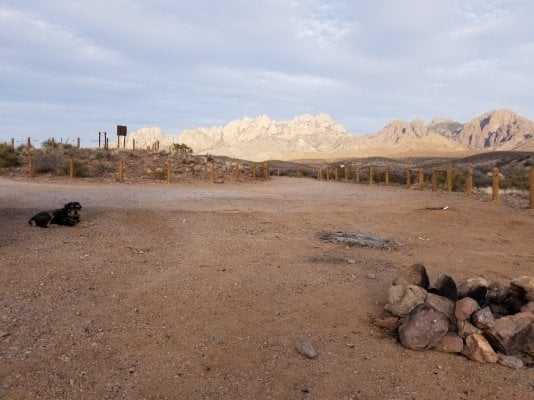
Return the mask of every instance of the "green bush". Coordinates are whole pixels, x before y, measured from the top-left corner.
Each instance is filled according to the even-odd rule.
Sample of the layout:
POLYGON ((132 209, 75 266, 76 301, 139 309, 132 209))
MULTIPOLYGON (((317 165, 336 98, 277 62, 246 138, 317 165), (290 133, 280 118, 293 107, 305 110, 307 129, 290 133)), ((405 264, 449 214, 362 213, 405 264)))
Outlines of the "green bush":
POLYGON ((20 165, 19 157, 18 153, 8 144, 2 143, 0 146, 0 167, 14 167, 20 165))
MULTIPOLYGON (((84 177, 88 176, 89 171, 89 167, 87 162, 84 160, 76 158, 74 158, 74 176, 77 177, 84 177)), ((63 164, 62 173, 64 175, 70 175, 70 159, 66 159, 63 164)))

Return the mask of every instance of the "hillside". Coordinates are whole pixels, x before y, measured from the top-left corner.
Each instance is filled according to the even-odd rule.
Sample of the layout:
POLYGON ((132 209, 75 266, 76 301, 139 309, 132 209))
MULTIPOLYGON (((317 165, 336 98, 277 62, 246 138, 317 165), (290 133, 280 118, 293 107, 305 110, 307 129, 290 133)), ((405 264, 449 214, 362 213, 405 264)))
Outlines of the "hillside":
POLYGON ((360 136, 351 135, 343 126, 325 114, 312 115, 305 114, 288 121, 276 121, 264 115, 258 117, 232 121, 224 126, 188 130, 177 136, 166 135, 160 128, 144 128, 127 136, 127 146, 131 147, 134 138, 138 148, 150 147, 157 141, 161 149, 168 149, 175 143, 183 143, 192 148, 196 154, 210 154, 257 161, 271 159, 292 160, 290 159, 317 158, 330 159, 350 157, 386 156, 390 157, 423 156, 444 156, 461 153, 496 150, 516 150, 527 151, 534 146, 534 122, 526 119, 508 110, 498 110, 489 112, 473 119, 465 124, 449 119, 439 119, 431 121, 428 125, 420 119, 409 122, 395 119, 377 133, 360 136))

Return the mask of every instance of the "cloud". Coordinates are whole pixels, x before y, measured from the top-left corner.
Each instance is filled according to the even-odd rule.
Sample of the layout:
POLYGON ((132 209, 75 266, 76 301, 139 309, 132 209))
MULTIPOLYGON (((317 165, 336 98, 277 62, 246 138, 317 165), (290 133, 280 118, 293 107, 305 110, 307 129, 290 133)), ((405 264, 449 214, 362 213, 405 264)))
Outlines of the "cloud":
POLYGON ((123 122, 133 129, 146 125, 157 125, 172 133, 210 124, 223 124, 233 119, 266 114, 275 119, 287 119, 304 112, 329 114, 354 133, 377 131, 393 118, 410 119, 417 117, 429 120, 443 115, 465 120, 492 108, 509 107, 534 118, 530 105, 534 103, 534 85, 531 72, 534 68, 534 30, 529 17, 534 14, 534 3, 526 0, 366 0, 355 2, 347 0, 269 0, 258 2, 243 0, 198 1, 172 0, 95 0, 90 3, 64 0, 26 1, 5 0, 0 7, 0 105, 0 141, 31 131, 45 138, 52 134, 72 135, 73 131, 90 136, 108 126, 123 122))

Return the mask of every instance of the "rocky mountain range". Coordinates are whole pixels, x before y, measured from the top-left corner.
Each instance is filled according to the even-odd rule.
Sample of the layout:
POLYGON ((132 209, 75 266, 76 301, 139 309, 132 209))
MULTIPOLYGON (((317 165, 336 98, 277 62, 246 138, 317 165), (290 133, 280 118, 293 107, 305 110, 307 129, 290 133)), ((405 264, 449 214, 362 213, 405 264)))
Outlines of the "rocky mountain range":
POLYGON ((312 115, 305 114, 288 121, 275 121, 264 115, 258 117, 232 121, 225 126, 188 130, 177 136, 166 135, 160 128, 143 128, 128 135, 127 140, 129 148, 133 138, 136 142, 136 147, 150 147, 154 142, 159 141, 160 149, 170 148, 174 143, 183 143, 192 148, 196 154, 206 154, 221 155, 254 161, 274 159, 325 158, 383 156, 445 155, 455 152, 506 150, 527 150, 534 146, 534 122, 526 119, 509 110, 496 110, 481 115, 464 124, 448 119, 435 120, 427 124, 419 119, 409 122, 398 120, 392 121, 377 133, 361 136, 355 136, 346 131, 344 127, 325 114, 312 115))

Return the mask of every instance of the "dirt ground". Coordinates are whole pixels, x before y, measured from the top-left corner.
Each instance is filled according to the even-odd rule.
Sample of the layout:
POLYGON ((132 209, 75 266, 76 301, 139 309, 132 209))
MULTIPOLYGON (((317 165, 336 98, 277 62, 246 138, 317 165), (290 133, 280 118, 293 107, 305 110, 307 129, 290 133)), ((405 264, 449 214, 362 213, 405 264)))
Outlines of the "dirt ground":
POLYGON ((390 283, 402 267, 418 262, 425 264, 433 281, 442 272, 459 279, 478 275, 505 283, 519 275, 534 274, 534 211, 466 197, 464 193, 433 193, 394 187, 370 186, 277 177, 267 182, 215 185, 133 185, 59 182, 0 178, 0 399, 482 399, 534 399, 534 368, 514 370, 495 364, 479 364, 460 356, 431 351, 419 352, 404 349, 390 333, 372 324, 373 317, 381 315, 390 283), (28 226, 28 219, 39 210, 59 207, 71 199, 83 203, 82 222, 74 227, 37 228, 28 226), (397 241, 401 246, 393 250, 347 247, 319 240, 320 231, 364 232, 397 241), (295 350, 296 341, 310 340, 318 351, 317 359, 306 359, 295 350), (449 206, 448 210, 426 210, 437 206, 449 206))

